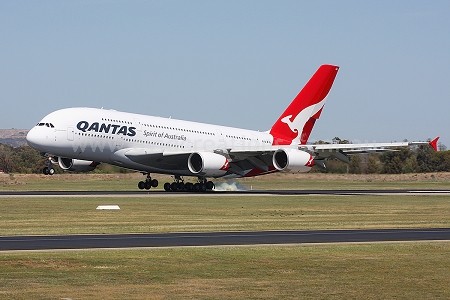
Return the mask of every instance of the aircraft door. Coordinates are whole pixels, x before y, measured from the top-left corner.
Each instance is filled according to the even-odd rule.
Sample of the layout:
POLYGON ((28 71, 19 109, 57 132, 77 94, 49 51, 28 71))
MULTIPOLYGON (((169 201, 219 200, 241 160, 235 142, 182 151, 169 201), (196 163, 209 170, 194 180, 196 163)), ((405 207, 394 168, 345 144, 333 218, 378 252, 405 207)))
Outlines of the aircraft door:
POLYGON ((74 139, 74 129, 71 127, 70 126, 67 130, 67 140, 69 141, 73 141, 74 139))
POLYGON ((115 142, 115 150, 118 150, 122 147, 123 143, 123 137, 121 136, 116 135, 114 138, 115 142))
POLYGON ((216 137, 217 135, 217 148, 223 150, 227 149, 226 148, 225 134, 220 130, 215 131, 217 132, 216 137))

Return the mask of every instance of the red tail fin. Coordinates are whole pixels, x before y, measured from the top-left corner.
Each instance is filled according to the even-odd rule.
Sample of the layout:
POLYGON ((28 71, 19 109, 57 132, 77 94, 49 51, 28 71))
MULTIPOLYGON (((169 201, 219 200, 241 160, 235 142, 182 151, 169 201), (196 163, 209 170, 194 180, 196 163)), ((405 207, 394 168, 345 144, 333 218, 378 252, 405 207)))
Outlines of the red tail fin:
POLYGON ((339 66, 327 65, 322 65, 319 68, 271 128, 270 133, 274 139, 273 145, 306 144, 316 120, 319 118, 326 100, 325 98, 329 92, 339 69, 339 66))

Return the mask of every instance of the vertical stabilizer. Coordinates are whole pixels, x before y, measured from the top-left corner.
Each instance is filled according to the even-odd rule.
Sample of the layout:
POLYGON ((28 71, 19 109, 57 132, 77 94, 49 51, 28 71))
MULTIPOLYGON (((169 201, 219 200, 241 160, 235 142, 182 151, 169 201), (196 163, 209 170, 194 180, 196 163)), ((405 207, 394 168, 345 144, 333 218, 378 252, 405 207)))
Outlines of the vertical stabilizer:
POLYGON ((274 139, 273 145, 285 145, 306 144, 316 120, 319 118, 326 100, 326 97, 330 90, 339 69, 339 66, 329 65, 321 65, 315 73, 271 128, 270 133, 274 139))

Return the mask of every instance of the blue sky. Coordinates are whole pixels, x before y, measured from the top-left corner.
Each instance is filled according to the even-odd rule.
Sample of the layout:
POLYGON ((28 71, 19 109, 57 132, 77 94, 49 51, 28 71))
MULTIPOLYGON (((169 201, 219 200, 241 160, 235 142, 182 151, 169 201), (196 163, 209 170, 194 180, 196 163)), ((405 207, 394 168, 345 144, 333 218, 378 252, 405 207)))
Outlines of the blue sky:
POLYGON ((421 140, 440 135, 444 144, 450 145, 450 1, 383 1, 111 1, 0 1, 0 87, 1 111, 0 128, 30 128, 49 112, 60 108, 76 106, 103 107, 127 111, 267 131, 319 65, 325 63, 338 64, 341 68, 321 117, 310 138, 330 140, 336 136, 358 142, 368 141, 421 140))

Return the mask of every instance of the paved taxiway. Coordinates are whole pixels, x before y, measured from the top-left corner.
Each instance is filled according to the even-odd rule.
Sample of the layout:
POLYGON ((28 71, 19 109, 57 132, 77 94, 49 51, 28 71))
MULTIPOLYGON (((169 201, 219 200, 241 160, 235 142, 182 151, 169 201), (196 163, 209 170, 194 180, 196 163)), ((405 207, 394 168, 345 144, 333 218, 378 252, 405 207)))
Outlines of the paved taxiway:
POLYGON ((361 190, 354 189, 350 190, 253 190, 231 191, 214 191, 203 193, 171 192, 167 192, 158 190, 142 191, 138 190, 128 191, 0 191, 0 197, 81 197, 123 197, 127 196, 131 197, 144 196, 142 197, 155 196, 187 196, 191 195, 200 196, 209 196, 213 195, 234 196, 234 195, 243 196, 286 195, 286 196, 299 195, 450 195, 450 190, 422 189, 397 189, 383 190, 385 189, 361 190))
POLYGON ((370 242, 393 241, 417 241, 440 240, 450 240, 450 228, 441 228, 437 229, 391 229, 369 230, 325 230, 303 231, 277 231, 221 232, 149 234, 92 235, 39 236, 8 236, 0 237, 0 250, 34 250, 57 249, 80 249, 113 248, 160 247, 195 246, 242 245, 289 244, 316 243, 370 242))

